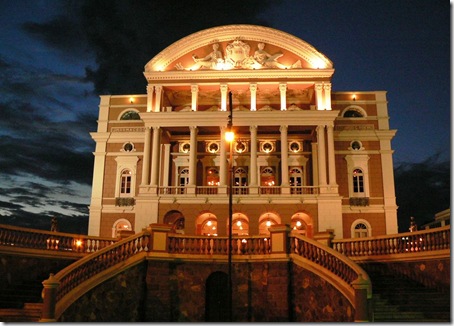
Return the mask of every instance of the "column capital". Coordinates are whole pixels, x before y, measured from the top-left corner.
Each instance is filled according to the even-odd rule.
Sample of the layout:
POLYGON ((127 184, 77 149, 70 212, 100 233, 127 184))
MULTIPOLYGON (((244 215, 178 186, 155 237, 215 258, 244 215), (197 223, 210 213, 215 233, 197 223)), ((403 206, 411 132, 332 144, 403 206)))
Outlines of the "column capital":
POLYGON ((256 92, 257 90, 257 84, 255 83, 251 83, 249 86, 250 91, 252 92, 256 92))
POLYGON ((198 129, 198 127, 196 126, 189 126, 189 128, 191 132, 192 134, 192 132, 196 132, 198 129))
POLYGON ((331 83, 324 83, 323 85, 323 89, 329 91, 330 91, 332 86, 331 83))
POLYGON ((322 91, 323 87, 323 84, 321 83, 315 83, 314 86, 316 91, 322 91))
POLYGON ((161 85, 156 85, 155 87, 154 85, 156 92, 161 92, 163 88, 163 86, 161 85))
POLYGON ((155 86, 153 85, 147 85, 146 90, 147 88, 147 93, 153 93, 154 89, 155 86))
POLYGON ((284 132, 288 130, 288 126, 286 125, 281 125, 279 129, 281 131, 279 132, 284 132))
POLYGON ((199 88, 200 87, 196 84, 192 84, 191 87, 191 92, 195 93, 193 92, 198 92, 199 88))
POLYGON ((282 93, 283 92, 287 90, 287 84, 285 83, 280 83, 279 85, 279 89, 282 93))
POLYGON ((226 84, 220 84, 220 88, 221 92, 227 92, 228 88, 228 85, 226 84))
POLYGON ((256 131, 258 127, 257 125, 250 125, 249 128, 250 131, 253 132, 251 131, 256 131))

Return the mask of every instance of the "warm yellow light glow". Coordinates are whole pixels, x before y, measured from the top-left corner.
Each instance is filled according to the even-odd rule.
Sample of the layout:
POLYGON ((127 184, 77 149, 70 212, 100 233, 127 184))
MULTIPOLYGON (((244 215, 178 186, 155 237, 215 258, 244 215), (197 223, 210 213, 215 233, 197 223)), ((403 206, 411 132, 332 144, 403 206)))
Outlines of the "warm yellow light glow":
POLYGON ((82 241, 80 240, 76 240, 76 246, 79 247, 82 245, 82 241))
POLYGON ((271 222, 269 221, 267 221, 266 224, 267 227, 270 227, 271 226, 271 222))
POLYGON ((241 224, 241 221, 239 221, 235 224, 237 224, 237 226, 241 226, 242 222, 241 224))
POLYGON ((207 223, 208 226, 211 226, 212 224, 211 220, 210 222, 209 220, 207 223))
POLYGON ((296 226, 300 227, 301 226, 301 222, 299 221, 297 221, 296 224, 296 226))
POLYGON ((134 98, 132 97, 129 98, 131 104, 135 103, 134 102, 134 98))
POLYGON ((235 137, 234 132, 232 131, 227 131, 225 134, 225 140, 230 143, 233 142, 233 141, 235 137))
POLYGON ((355 100, 356 102, 356 94, 353 94, 352 98, 354 102, 355 100))

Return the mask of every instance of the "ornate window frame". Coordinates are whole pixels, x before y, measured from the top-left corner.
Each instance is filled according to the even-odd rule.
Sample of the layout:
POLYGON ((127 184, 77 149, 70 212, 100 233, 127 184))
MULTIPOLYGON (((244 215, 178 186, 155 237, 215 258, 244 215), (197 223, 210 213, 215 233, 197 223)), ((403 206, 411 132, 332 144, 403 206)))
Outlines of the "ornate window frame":
POLYGON ((117 163, 116 175, 115 198, 124 197, 134 197, 136 189, 137 167, 137 163, 140 159, 136 156, 119 156, 114 159, 117 163), (131 174, 131 184, 130 189, 131 189, 130 193, 121 193, 121 186, 123 171, 129 170, 131 174))
MULTIPOLYGON (((361 236, 360 237, 356 236, 358 232, 359 233, 361 234, 362 233, 357 231, 357 226, 361 224, 362 224, 365 226, 366 226, 367 237, 371 237, 372 235, 372 228, 370 224, 367 220, 363 219, 356 219, 351 225, 351 237, 354 238, 360 238, 361 236)), ((364 232, 365 231, 361 232, 364 233, 364 232)))

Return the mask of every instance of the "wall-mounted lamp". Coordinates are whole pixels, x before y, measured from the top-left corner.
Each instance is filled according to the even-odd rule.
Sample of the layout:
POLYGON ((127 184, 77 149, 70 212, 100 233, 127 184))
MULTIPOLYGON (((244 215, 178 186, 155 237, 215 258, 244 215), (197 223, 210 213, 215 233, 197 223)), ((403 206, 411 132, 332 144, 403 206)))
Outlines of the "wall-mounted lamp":
POLYGON ((355 93, 352 97, 353 101, 356 101, 356 95, 355 93))
POLYGON ((134 98, 132 97, 129 98, 131 104, 135 103, 134 102, 134 98))

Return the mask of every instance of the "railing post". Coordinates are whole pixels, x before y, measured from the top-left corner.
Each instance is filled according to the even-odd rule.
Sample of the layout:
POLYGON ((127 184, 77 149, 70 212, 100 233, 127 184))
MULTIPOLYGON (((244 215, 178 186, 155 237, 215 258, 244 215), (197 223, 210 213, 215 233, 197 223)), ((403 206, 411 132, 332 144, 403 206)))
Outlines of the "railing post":
POLYGON ((271 254, 280 254, 284 253, 287 254, 289 250, 288 246, 289 240, 289 234, 291 230, 290 226, 285 224, 275 225, 269 227, 271 244, 271 254))
POLYGON ((42 312, 40 322, 56 322, 55 316, 56 296, 58 287, 60 284, 60 282, 56 280, 53 273, 51 273, 48 279, 42 282, 44 288, 42 292, 42 296, 43 302, 42 312))
POLYGON ((328 229, 324 232, 320 232, 316 234, 313 236, 314 240, 315 240, 326 245, 326 246, 331 247, 331 242, 334 238, 334 230, 332 229, 328 229))
POLYGON ((150 251, 159 252, 167 252, 168 250, 168 234, 171 232, 172 226, 167 224, 160 224, 154 223, 150 225, 151 232, 150 233, 150 251))
POLYGON ((357 279, 350 284, 353 286, 355 293, 355 311, 354 322, 369 322, 369 307, 368 294, 368 290, 370 286, 370 281, 363 279, 362 274, 359 274, 357 279))

